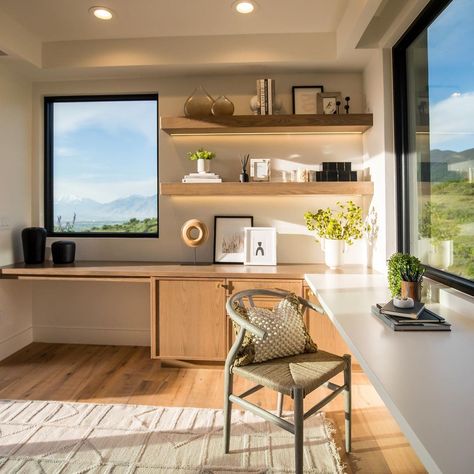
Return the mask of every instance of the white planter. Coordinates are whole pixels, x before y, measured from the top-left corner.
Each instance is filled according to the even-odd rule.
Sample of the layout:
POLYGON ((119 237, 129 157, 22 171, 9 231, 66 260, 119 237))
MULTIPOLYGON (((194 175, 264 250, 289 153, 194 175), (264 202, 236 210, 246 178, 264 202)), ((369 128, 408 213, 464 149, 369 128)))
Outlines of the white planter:
POLYGON ((420 238, 417 242, 417 252, 416 254, 422 263, 427 263, 429 262, 430 254, 432 249, 431 240, 430 238, 420 238))
POLYGON ((197 172, 200 173, 208 173, 210 170, 210 160, 200 159, 198 159, 197 162, 197 172))
POLYGON ((321 239, 321 247, 325 255, 325 263, 329 268, 334 269, 343 265, 344 257, 345 245, 345 241, 341 240, 321 239))
POLYGON ((442 241, 432 244, 429 261, 430 265, 434 267, 442 269, 446 269, 453 264, 453 240, 445 240, 447 241, 442 241))

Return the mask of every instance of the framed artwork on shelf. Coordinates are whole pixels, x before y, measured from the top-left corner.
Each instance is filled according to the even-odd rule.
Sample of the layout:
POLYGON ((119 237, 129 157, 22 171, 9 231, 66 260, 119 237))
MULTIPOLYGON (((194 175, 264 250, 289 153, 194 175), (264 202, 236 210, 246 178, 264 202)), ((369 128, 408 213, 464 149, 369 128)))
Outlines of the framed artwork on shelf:
POLYGON ((325 92, 318 94, 317 101, 317 109, 319 114, 340 114, 340 107, 342 103, 342 97, 340 92, 325 92))
POLYGON ((293 108, 293 114, 317 114, 317 98, 319 94, 324 92, 324 89, 322 85, 317 85, 313 86, 292 86, 293 108))
POLYGON ((277 242, 276 229, 272 227, 248 227, 244 229, 245 234, 244 249, 244 265, 277 265, 277 242))
POLYGON ((244 229, 253 227, 253 216, 214 216, 214 252, 213 263, 240 264, 244 264, 244 242, 245 234, 244 229))
POLYGON ((261 182, 270 181, 271 169, 271 159, 250 159, 250 175, 251 181, 257 182, 261 182))

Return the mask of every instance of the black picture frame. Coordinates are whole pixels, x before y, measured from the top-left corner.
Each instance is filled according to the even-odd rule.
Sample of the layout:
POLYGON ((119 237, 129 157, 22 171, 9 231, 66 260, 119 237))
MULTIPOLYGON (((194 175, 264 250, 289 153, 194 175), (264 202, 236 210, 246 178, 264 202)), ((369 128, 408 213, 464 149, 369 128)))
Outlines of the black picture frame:
POLYGON ((225 261, 218 259, 217 245, 218 243, 218 230, 219 220, 238 220, 248 220, 248 225, 242 226, 242 240, 244 237, 243 227, 253 227, 253 216, 245 215, 221 215, 217 216, 214 216, 214 226, 213 249, 213 264, 244 264, 244 251, 243 240, 242 241, 242 248, 241 257, 236 261, 226 259, 225 261))
POLYGON ((115 94, 60 96, 44 96, 44 121, 43 125, 44 129, 44 223, 48 237, 93 238, 159 238, 159 166, 157 166, 157 185, 156 189, 157 197, 157 232, 149 233, 125 233, 103 232, 54 232, 54 205, 53 201, 54 179, 54 103, 75 102, 123 101, 148 100, 156 101, 157 125, 157 153, 156 160, 159 165, 159 93, 137 93, 135 94, 115 94))
MULTIPOLYGON (((321 89, 317 92, 324 92, 324 87, 321 85, 305 85, 303 86, 292 86, 292 112, 295 116, 295 114, 301 115, 305 115, 305 114, 299 113, 296 112, 297 108, 296 103, 296 92, 301 89, 305 90, 312 89, 321 89)), ((314 107, 315 111, 315 115, 317 112, 317 94, 315 97, 315 103, 314 107)), ((312 114, 310 113, 306 114, 308 115, 312 114)))

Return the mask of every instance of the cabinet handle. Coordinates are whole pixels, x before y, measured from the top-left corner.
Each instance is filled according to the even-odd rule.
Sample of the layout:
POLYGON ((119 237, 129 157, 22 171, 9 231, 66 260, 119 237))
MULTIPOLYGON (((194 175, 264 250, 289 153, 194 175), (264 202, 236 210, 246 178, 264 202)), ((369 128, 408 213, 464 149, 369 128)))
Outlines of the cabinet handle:
POLYGON ((229 285, 228 284, 224 284, 220 283, 218 284, 218 288, 222 288, 226 290, 228 290, 229 289, 229 285))

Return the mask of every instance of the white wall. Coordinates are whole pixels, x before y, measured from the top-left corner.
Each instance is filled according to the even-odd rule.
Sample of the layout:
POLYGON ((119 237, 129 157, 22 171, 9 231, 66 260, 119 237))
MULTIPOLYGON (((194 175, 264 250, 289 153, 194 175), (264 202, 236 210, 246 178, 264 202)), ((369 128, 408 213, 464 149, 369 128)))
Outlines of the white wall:
MULTIPOLYGON (((213 229, 213 215, 238 214, 253 215, 255 226, 276 226, 278 233, 278 259, 280 263, 323 262, 322 252, 309 232, 305 229, 303 215, 305 211, 334 205, 336 200, 349 198, 344 196, 280 197, 204 197, 196 198, 160 197, 160 239, 77 239, 79 260, 127 260, 182 261, 191 260, 193 252, 180 241, 179 232, 184 221, 195 217, 201 219, 213 229)), ((272 157, 273 168, 292 169, 299 166, 310 167, 323 161, 353 161, 357 167, 362 168, 362 137, 358 135, 282 136, 170 137, 161 131, 159 146, 160 181, 179 181, 185 173, 193 171, 195 164, 186 160, 186 153, 202 146, 217 152, 217 159, 212 162, 213 169, 227 180, 238 181, 239 167, 239 154, 249 153, 254 157, 272 157)), ((108 291, 98 294, 89 285, 77 283, 65 285, 50 282, 34 285, 34 319, 36 340, 63 341, 64 327, 70 327, 71 342, 92 342, 96 340, 96 327, 105 336, 104 328, 120 327, 123 335, 129 329, 129 344, 139 344, 143 339, 137 330, 149 330, 148 310, 139 299, 143 297, 142 291, 131 285, 117 287, 100 285, 108 291), (77 319, 66 316, 63 309, 71 305, 80 305, 85 318, 80 330, 76 329, 77 319), (120 307, 122 300, 136 309, 131 312, 113 312, 120 307), (54 287, 62 290, 54 293, 54 303, 51 305, 54 287), (117 302, 112 308, 109 300, 117 302)), ((182 115, 183 103, 197 85, 203 84, 214 98, 223 93, 234 102, 237 114, 249 113, 249 99, 255 92, 255 80, 258 76, 239 76, 159 78, 153 79, 58 82, 39 83, 34 85, 34 182, 33 191, 35 206, 33 210, 34 222, 42 224, 43 147, 42 138, 42 97, 47 95, 99 93, 160 92, 160 116, 182 115)), ((358 73, 316 74, 275 76, 278 96, 282 98, 285 112, 291 113, 291 85, 324 85, 326 91, 339 91, 351 97, 351 112, 363 111, 362 74, 358 73)), ((355 244, 346 257, 349 263, 364 263, 363 245, 355 244)), ((212 237, 206 246, 198 250, 199 260, 212 261, 212 237)), ((362 198, 353 197, 358 204, 362 198)), ((112 330, 108 336, 115 338, 112 330)))
MULTIPOLYGON (((20 237, 21 228, 30 225, 31 195, 30 188, 32 87, 30 82, 16 72, 13 64, 7 58, 0 60, 0 265, 7 265, 22 260, 20 237)), ((0 280, 0 360, 23 347, 32 341, 32 321, 31 288, 30 283, 0 280)))

